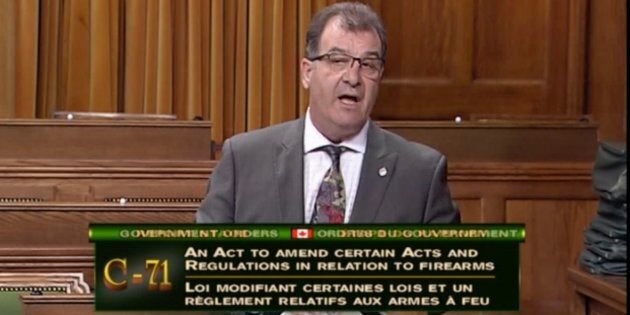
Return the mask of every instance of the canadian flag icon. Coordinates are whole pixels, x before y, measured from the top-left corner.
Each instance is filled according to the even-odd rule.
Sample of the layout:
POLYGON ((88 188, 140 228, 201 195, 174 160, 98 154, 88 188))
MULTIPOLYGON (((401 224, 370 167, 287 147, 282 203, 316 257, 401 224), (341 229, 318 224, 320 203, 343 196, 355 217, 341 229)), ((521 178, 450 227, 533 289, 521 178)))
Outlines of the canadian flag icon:
POLYGON ((296 228, 292 229, 292 238, 295 239, 311 239, 313 236, 313 230, 308 228, 296 228))

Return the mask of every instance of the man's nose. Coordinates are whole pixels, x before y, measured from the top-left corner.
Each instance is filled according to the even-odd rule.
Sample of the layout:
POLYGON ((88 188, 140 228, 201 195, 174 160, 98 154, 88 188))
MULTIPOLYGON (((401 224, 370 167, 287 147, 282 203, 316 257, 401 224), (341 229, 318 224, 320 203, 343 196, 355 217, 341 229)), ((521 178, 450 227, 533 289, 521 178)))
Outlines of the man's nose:
POLYGON ((356 59, 351 62, 349 67, 348 67, 344 73, 343 78, 344 82, 348 83, 351 86, 358 86, 360 83, 360 62, 356 59))

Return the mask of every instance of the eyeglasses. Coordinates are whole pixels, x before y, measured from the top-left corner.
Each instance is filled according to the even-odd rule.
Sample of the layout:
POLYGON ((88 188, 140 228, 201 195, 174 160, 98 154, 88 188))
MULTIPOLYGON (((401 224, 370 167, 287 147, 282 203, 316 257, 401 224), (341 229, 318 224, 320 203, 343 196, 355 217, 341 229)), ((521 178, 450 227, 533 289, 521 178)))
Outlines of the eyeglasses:
POLYGON ((351 56, 347 54, 338 52, 330 52, 310 59, 308 60, 313 61, 324 60, 333 71, 338 72, 342 72, 353 66, 355 60, 358 62, 361 75, 368 78, 373 79, 378 78, 385 62, 381 57, 366 57, 360 58, 351 56))

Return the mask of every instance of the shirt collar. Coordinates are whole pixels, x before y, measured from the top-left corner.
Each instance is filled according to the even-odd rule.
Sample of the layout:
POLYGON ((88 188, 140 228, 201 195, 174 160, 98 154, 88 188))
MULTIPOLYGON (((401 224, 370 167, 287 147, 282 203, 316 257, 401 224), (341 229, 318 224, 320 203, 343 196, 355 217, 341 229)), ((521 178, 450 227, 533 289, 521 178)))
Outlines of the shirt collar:
POLYGON ((334 144, 323 135, 313 124, 310 115, 310 106, 307 110, 305 119, 304 142, 304 153, 308 153, 322 146, 329 145, 333 145, 344 146, 356 152, 365 153, 367 138, 367 134, 369 123, 368 119, 360 131, 353 137, 338 144, 334 144))

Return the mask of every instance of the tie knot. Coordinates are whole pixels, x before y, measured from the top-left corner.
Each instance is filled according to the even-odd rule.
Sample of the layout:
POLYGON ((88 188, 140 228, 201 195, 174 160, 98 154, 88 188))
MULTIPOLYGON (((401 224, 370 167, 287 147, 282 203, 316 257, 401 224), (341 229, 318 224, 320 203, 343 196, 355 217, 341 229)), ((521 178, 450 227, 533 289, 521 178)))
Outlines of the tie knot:
POLYGON ((331 158, 333 163, 333 167, 337 169, 338 169, 340 157, 341 153, 345 152, 349 150, 347 147, 341 146, 329 145, 325 145, 327 146, 320 147, 319 150, 321 150, 327 153, 331 158))

